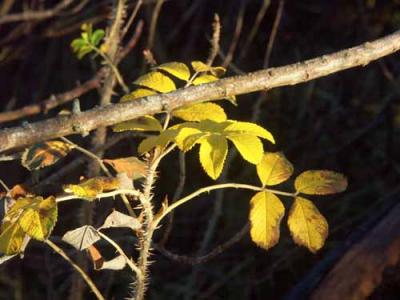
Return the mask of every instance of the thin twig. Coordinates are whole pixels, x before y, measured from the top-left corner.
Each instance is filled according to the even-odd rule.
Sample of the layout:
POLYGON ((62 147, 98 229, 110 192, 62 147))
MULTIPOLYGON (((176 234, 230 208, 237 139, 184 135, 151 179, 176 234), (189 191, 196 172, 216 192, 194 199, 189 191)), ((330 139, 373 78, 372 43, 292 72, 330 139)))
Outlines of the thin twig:
POLYGON ((283 0, 279 0, 279 4, 276 16, 274 20, 273 26, 271 32, 268 42, 264 59, 263 68, 268 68, 271 55, 274 43, 278 30, 282 15, 285 1, 283 0))
POLYGON ((331 54, 291 65, 263 70, 240 76, 231 77, 205 84, 182 89, 166 94, 161 94, 150 96, 140 99, 92 109, 78 115, 62 116, 32 124, 28 127, 18 127, 0 130, 0 152, 13 148, 35 143, 57 137, 84 132, 88 132, 102 126, 108 126, 150 114, 154 114, 163 111, 167 102, 170 110, 189 104, 219 99, 237 95, 305 82, 357 66, 364 66, 372 61, 400 50, 400 30, 383 38, 331 54))
MULTIPOLYGON (((142 194, 138 191, 133 189, 119 189, 112 191, 98 194, 96 197, 98 199, 104 198, 113 197, 120 195, 131 195, 139 197, 142 194)), ((78 199, 83 199, 83 197, 81 197, 77 196, 73 194, 71 195, 65 195, 57 197, 56 200, 57 203, 73 200, 78 199)))
POLYGON ((147 44, 147 49, 150 49, 150 51, 153 47, 155 35, 156 28, 159 15, 163 4, 165 0, 157 0, 156 4, 154 8, 151 20, 150 26, 148 39, 147 44))
POLYGON ((67 261, 68 261, 73 268, 77 271, 86 282, 99 300, 105 300, 105 299, 100 292, 93 282, 88 276, 77 264, 72 261, 64 251, 51 241, 49 240, 45 240, 45 243, 50 246, 53 250, 61 256, 67 261))

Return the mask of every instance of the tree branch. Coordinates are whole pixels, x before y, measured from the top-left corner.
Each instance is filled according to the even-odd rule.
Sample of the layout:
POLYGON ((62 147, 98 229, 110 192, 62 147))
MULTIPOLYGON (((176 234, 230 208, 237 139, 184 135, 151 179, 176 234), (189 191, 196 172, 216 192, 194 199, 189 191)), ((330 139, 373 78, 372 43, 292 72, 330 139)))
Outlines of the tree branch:
POLYGON ((164 110, 171 110, 188 104, 219 99, 230 96, 237 95, 305 82, 357 66, 365 66, 370 62, 400 50, 400 30, 392 34, 377 40, 331 54, 294 64, 281 67, 262 70, 244 75, 226 78, 210 83, 178 90, 171 93, 151 96, 140 99, 136 101, 120 103, 92 109, 77 115, 59 117, 25 126, 6 129, 0 131, 0 152, 17 147, 19 147, 62 136, 87 132, 102 126, 108 126, 145 115, 158 113, 164 110))

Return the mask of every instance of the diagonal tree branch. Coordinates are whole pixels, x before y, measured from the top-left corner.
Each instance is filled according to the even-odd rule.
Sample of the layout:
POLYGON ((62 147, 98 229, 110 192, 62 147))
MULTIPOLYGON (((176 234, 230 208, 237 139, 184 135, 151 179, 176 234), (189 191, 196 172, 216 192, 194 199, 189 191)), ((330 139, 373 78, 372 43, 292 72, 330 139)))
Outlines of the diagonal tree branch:
POLYGON ((206 84, 177 90, 171 93, 146 97, 136 101, 120 103, 92 109, 76 115, 59 117, 23 126, 0 130, 0 152, 14 148, 24 146, 53 138, 74 134, 80 134, 88 132, 101 126, 108 126, 145 115, 158 113, 162 111, 174 109, 181 106, 193 103, 219 99, 230 96, 237 95, 284 86, 298 84, 354 67, 366 65, 370 62, 400 50, 400 30, 394 33, 371 42, 367 42, 359 46, 344 50, 328 55, 286 66, 262 70, 240 76, 230 77, 206 84))

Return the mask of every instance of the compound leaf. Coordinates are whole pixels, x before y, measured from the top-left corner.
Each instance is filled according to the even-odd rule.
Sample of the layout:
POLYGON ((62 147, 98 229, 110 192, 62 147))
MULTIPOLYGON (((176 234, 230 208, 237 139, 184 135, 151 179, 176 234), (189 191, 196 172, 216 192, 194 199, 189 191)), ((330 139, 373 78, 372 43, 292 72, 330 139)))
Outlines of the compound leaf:
POLYGON ((227 153, 228 149, 226 140, 224 137, 217 135, 211 135, 201 141, 199 156, 201 164, 206 173, 213 179, 216 180, 220 175, 222 171, 227 153))
POLYGON ((124 95, 120 100, 120 102, 124 102, 138 99, 139 98, 150 96, 156 94, 157 94, 157 92, 149 89, 143 88, 139 88, 129 93, 131 94, 124 95))
POLYGON ((57 205, 56 200, 54 196, 51 196, 45 199, 41 197, 35 197, 32 204, 25 208, 22 213, 18 220, 19 225, 26 234, 35 239, 42 241, 47 239, 53 229, 55 224, 57 220, 57 205))
POLYGON ((223 108, 216 104, 208 102, 210 103, 199 103, 183 107, 173 111, 172 115, 186 121, 193 121, 212 120, 218 122, 226 121, 227 117, 223 108))
POLYGON ((289 213, 288 222, 288 226, 291 233, 292 237, 296 244, 307 247, 310 251, 314 253, 322 248, 328 235, 328 224, 326 220, 311 201, 301 197, 296 197, 289 213))
POLYGON ((113 131, 116 132, 129 131, 127 130, 134 131, 158 131, 158 132, 162 131, 162 127, 159 121, 154 117, 150 115, 146 115, 135 119, 119 123, 117 125, 113 126, 113 131))
POLYGON ((252 240, 259 246, 267 250, 278 243, 280 235, 280 223, 284 215, 285 210, 283 205, 278 197, 270 192, 265 191, 255 194, 251 200, 251 206, 249 219, 251 223, 251 228, 250 232, 252 240))
POLYGON ((346 190, 347 186, 347 180, 345 176, 341 174, 332 171, 322 170, 310 170, 302 173, 295 179, 295 187, 297 192, 305 194, 314 195, 324 195, 338 193, 346 190))
POLYGON ((146 87, 161 93, 167 93, 176 90, 176 87, 173 81, 167 76, 159 72, 155 71, 148 73, 139 77, 135 82, 134 80, 134 84, 141 86, 146 87))
POLYGON ((133 180, 139 179, 145 177, 147 173, 147 164, 141 160, 136 157, 132 156, 133 157, 128 157, 116 159, 105 159, 103 160, 104 162, 109 164, 119 173, 126 173, 129 178, 133 180))
POLYGON ((224 132, 227 136, 231 135, 246 134, 254 135, 267 140, 274 144, 276 142, 275 141, 272 135, 269 131, 258 125, 254 123, 246 122, 233 121, 230 125, 225 128, 224 132))
POLYGON ((242 134, 234 135, 232 134, 227 136, 228 139, 231 140, 243 158, 247 161, 253 164, 259 163, 262 158, 264 152, 262 143, 258 137, 253 135, 247 134, 242 134))
POLYGON ((89 225, 85 225, 85 226, 80 227, 70 231, 66 232, 62 238, 62 240, 74 247, 76 249, 80 251, 88 248, 98 241, 99 239, 100 241, 100 236, 95 228, 89 225))
POLYGON ((162 70, 182 80, 187 81, 189 80, 190 76, 190 71, 188 67, 183 63, 177 62, 169 62, 171 63, 166 63, 161 65, 157 67, 157 70, 162 70))
POLYGON ((23 154, 21 160, 22 165, 29 170, 34 170, 49 166, 57 162, 61 158, 67 155, 73 148, 71 144, 61 141, 54 140, 36 144, 26 149, 23 154))
POLYGON ((276 153, 269 152, 265 152, 261 161, 257 165, 257 173, 260 180, 263 186, 268 185, 276 185, 285 181, 292 175, 293 171, 293 166, 286 158, 281 152, 274 152, 276 153))

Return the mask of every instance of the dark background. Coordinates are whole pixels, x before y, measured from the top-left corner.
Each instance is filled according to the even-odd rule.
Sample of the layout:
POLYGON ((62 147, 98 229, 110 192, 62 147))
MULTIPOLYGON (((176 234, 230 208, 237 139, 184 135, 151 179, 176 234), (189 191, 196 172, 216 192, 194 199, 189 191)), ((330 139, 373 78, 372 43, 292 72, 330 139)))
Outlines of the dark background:
MULTIPOLYGON (((238 108, 223 103, 231 119, 249 121, 255 112, 258 116, 257 123, 269 129, 278 141, 275 147, 265 143, 266 149, 283 151, 295 167, 295 175, 307 169, 329 169, 344 173, 349 179, 349 188, 345 193, 313 199, 330 224, 330 233, 324 248, 315 255, 294 244, 283 220, 280 243, 267 252, 255 246, 247 235, 225 252, 203 264, 194 266, 171 260, 157 251, 153 251, 148 299, 282 299, 318 265, 333 263, 328 259, 349 241, 363 234, 397 202, 400 176, 399 133, 400 122, 399 81, 400 64, 398 53, 363 67, 345 71, 306 83, 238 97, 238 108)), ((50 95, 68 90, 90 78, 100 66, 99 59, 86 58, 79 61, 70 50, 70 42, 79 35, 79 23, 93 21, 95 28, 106 28, 110 11, 110 1, 90 1, 76 14, 62 14, 44 21, 6 24, 0 27, 0 105, 2 111, 11 110, 42 101, 50 95), (20 32, 12 33, 19 26, 20 32)), ((393 32, 400 27, 400 0, 290 1, 286 0, 269 64, 273 67, 293 63, 337 51, 393 32)), ((262 69, 267 45, 280 1, 272 0, 252 41, 244 54, 246 42, 263 2, 254 0, 168 0, 162 6, 157 27, 153 52, 157 62, 207 60, 213 15, 217 12, 221 19, 221 52, 226 54, 232 41, 239 11, 244 8, 243 27, 233 59, 237 71, 248 72, 262 69)), ((247 222, 251 193, 247 191, 227 190, 223 194, 213 193, 203 195, 176 210, 172 230, 165 248, 174 253, 191 256, 204 255, 236 234, 247 222)), ((68 299, 74 270, 42 243, 30 242, 23 260, 16 259, 0 266, 0 299, 68 299)), ((142 52, 146 45, 154 1, 146 1, 136 20, 144 19, 144 31, 138 44, 119 67, 127 83, 147 71, 142 52)), ((0 177, 10 186, 20 183, 38 184, 70 163, 81 155, 75 153, 56 165, 32 175, 17 162, 1 162, 0 177)), ((126 268, 123 272, 91 271, 92 278, 109 299, 123 299, 127 294, 131 276, 126 268)), ((172 197, 179 179, 178 153, 174 152, 161 165, 155 199, 157 208, 166 194, 172 197)), ((78 226, 84 213, 79 204, 60 204, 59 221, 53 233, 55 241, 65 232, 78 226)), ((201 169, 195 150, 186 154, 187 170, 184 195, 212 182, 201 169)), ((225 181, 258 184, 255 168, 234 155, 230 165, 225 167, 225 181)), ((108 149, 105 156, 111 158, 136 154, 136 147, 140 139, 127 137, 108 149)), ((85 172, 84 164, 41 187, 45 193, 59 190, 62 184, 77 181, 85 172)), ((400 299, 398 279, 387 278, 370 299, 400 299)), ((96 204, 93 223, 100 224, 109 211, 112 200, 106 200, 103 206, 96 204)), ((94 90, 80 98, 82 109, 89 109, 98 104, 99 94, 94 90)), ((132 249, 133 241, 127 237, 129 232, 113 233, 124 249, 132 249)), ((26 119, 30 122, 54 116, 63 108, 71 108, 71 103, 47 113, 26 119)), ((20 12, 24 2, 32 5, 42 1, 16 1, 11 12, 20 12)), ((89 139, 74 138, 82 145, 89 147, 89 139)), ((20 125, 23 120, 0 125, 4 127, 20 125)), ((66 245, 62 245, 73 258, 77 254, 66 245)), ((228 67, 227 76, 237 75, 233 67, 228 67)), ((52 7, 58 1, 43 1, 46 7, 52 7)), ((164 227, 157 234, 155 240, 160 240, 164 227)), ((282 188, 290 191, 293 187, 287 183, 282 188)), ((291 199, 283 199, 288 209, 291 199)), ((216 66, 224 60, 217 57, 216 66)), ((129 13, 135 1, 130 1, 129 13)), ((84 300, 92 297, 85 293, 84 300)), ((114 253, 109 249, 110 258, 114 253)))

